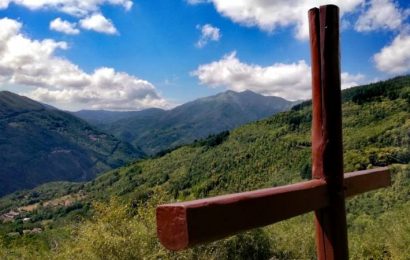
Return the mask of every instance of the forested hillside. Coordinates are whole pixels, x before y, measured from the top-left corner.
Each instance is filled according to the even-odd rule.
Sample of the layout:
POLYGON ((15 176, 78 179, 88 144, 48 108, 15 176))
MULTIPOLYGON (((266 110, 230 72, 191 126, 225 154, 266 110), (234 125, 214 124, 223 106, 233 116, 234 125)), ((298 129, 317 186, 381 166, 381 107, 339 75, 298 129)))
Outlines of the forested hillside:
MULTIPOLYGON (((49 257, 65 259, 73 258, 84 259, 140 259, 144 257, 148 259, 311 259, 315 258, 313 219, 311 213, 264 228, 251 231, 221 241, 198 247, 179 253, 171 253, 160 246, 155 236, 154 208, 159 203, 191 199, 286 184, 310 178, 310 141, 311 107, 309 101, 294 107, 291 111, 280 113, 267 119, 246 125, 229 132, 225 132, 174 150, 162 153, 160 157, 143 160, 109 172, 88 183, 80 184, 58 184, 60 188, 50 192, 40 189, 12 194, 0 200, 0 211, 5 212, 33 203, 32 198, 42 204, 32 211, 25 211, 14 222, 1 225, 0 233, 3 257, 18 258, 49 257), (70 206, 46 206, 45 202, 54 200, 69 195, 73 202, 70 206), (24 229, 32 229, 40 227, 43 231, 38 234, 22 234, 24 229), (23 217, 31 218, 27 223, 22 221, 23 217)), ((409 220, 410 206, 410 77, 399 77, 389 80, 343 91, 343 123, 345 172, 389 165, 392 169, 393 181, 392 187, 371 192, 351 199, 347 203, 350 253, 351 259, 410 259, 410 224, 409 220)))
POLYGON ((1 91, 0 96, 0 196, 20 189, 31 188, 46 182, 55 181, 88 181, 99 173, 121 166, 125 163, 142 157, 143 153, 130 145, 119 140, 111 135, 101 132, 84 121, 75 117, 70 114, 7 91, 1 91))
POLYGON ((174 148, 181 145, 190 143, 197 139, 204 138, 211 134, 216 134, 222 131, 230 130, 243 124, 267 117, 279 112, 289 110, 295 102, 288 101, 282 98, 271 96, 265 96, 249 91, 239 92, 228 91, 212 96, 198 99, 176 107, 170 110, 150 109, 135 112, 123 112, 79 111, 74 114, 94 124, 105 132, 110 133, 122 140, 130 143, 137 147, 141 147, 146 154, 153 155, 165 149, 174 148), (120 120, 113 120, 116 116, 120 120))
POLYGON ((133 117, 143 117, 160 116, 164 111, 163 109, 155 108, 144 109, 146 110, 136 111, 119 111, 97 110, 82 110, 74 112, 70 112, 74 115, 88 122, 93 125, 98 126, 106 127, 120 120, 121 120, 133 117))

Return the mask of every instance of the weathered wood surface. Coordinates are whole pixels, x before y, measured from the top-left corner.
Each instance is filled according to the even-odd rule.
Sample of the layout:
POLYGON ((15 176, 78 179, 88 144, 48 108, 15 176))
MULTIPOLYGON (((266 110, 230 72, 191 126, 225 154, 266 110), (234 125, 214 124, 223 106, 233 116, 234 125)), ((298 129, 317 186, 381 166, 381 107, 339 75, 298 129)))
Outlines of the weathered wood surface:
POLYGON ((367 170, 345 173, 344 177, 345 195, 347 197, 349 197, 357 195, 373 190, 390 186, 391 184, 391 177, 390 172, 388 167, 383 167, 367 170))
POLYGON ((340 71, 339 32, 339 7, 332 5, 327 5, 309 10, 310 33, 312 61, 312 95, 314 99, 312 105, 312 178, 325 180, 329 188, 328 192, 329 206, 315 211, 317 255, 319 259, 348 259, 348 249, 345 201, 343 185, 343 162, 342 127, 341 94, 340 71))
MULTIPOLYGON (((329 206, 327 183, 322 180, 312 180, 305 182, 284 186, 209 198, 185 202, 161 205, 157 209, 157 234, 162 244, 167 248, 173 250, 180 250, 200 243, 212 241, 246 230, 267 225, 305 213, 329 206)), ((349 196, 390 185, 390 176, 388 168, 379 168, 375 169, 350 173, 345 173, 345 194, 349 196)))

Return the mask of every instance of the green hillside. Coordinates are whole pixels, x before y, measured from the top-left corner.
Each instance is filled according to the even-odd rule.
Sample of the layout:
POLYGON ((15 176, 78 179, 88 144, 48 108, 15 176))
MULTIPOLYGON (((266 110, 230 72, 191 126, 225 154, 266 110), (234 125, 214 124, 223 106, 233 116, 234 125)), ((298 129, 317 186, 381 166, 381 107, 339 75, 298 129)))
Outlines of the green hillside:
POLYGON ((137 111, 119 111, 97 110, 82 110, 74 112, 70 112, 74 115, 88 122, 93 125, 97 126, 101 126, 103 127, 107 125, 111 125, 117 121, 133 117, 142 117, 159 116, 165 111, 158 108, 150 108, 145 110, 137 111))
POLYGON ((20 189, 31 188, 46 182, 55 181, 83 181, 91 179, 99 173, 118 167, 131 160, 141 157, 143 153, 137 150, 130 145, 119 140, 94 128, 87 123, 67 113, 10 92, 2 91, 0 95, 0 163, 1 167, 0 176, 0 196, 20 189))
POLYGON ((170 110, 150 109, 131 113, 129 112, 116 113, 109 117, 110 113, 93 112, 78 112, 75 114, 92 123, 101 118, 96 125, 106 132, 111 133, 118 138, 122 140, 130 143, 137 147, 141 147, 146 154, 153 155, 165 149, 174 148, 181 145, 190 143, 197 139, 205 138, 209 135, 232 129, 241 125, 270 116, 276 113, 289 110, 294 103, 278 97, 260 95, 251 91, 237 92, 231 91, 227 91, 216 95, 195 100, 176 107, 170 110), (121 116, 126 118, 115 121, 111 118, 116 115, 118 119, 121 116))
MULTIPOLYGON (((88 183, 72 185, 59 183, 61 188, 52 192, 37 190, 11 194, 0 201, 0 211, 5 212, 30 203, 33 196, 43 203, 62 196, 76 196, 77 200, 69 206, 40 206, 34 211, 24 212, 14 222, 0 226, 0 242, 3 246, 3 254, 13 258, 43 258, 48 257, 66 259, 159 259, 315 259, 313 222, 312 215, 308 214, 264 228, 242 234, 217 242, 178 253, 170 253, 160 246, 155 237, 154 209, 156 204, 178 200, 185 200, 286 184, 310 178, 310 137, 311 109, 310 102, 305 102, 288 111, 254 123, 166 152, 160 157, 143 160, 109 172, 88 183), (42 227, 43 233, 28 235, 11 233, 34 227, 42 227), (23 216, 32 218, 27 224, 22 221, 23 216)), ((410 206, 410 77, 406 76, 343 91, 343 119, 345 172, 382 166, 391 165, 393 177, 392 187, 371 192, 349 200, 347 205, 350 255, 352 259, 410 259, 410 224, 409 220, 410 206)))

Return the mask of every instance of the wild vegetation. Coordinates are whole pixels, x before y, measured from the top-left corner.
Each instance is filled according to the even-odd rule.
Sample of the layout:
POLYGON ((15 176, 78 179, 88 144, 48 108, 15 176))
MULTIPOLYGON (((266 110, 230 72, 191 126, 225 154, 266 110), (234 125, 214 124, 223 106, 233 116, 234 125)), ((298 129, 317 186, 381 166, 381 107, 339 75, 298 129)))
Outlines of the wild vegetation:
MULTIPOLYGON (((59 197, 74 193, 86 194, 78 203, 81 207, 70 210, 65 214, 56 213, 69 207, 42 208, 43 212, 31 212, 27 217, 35 218, 36 214, 51 213, 50 218, 26 223, 17 221, 0 226, 0 258, 110 259, 298 259, 315 259, 313 214, 307 214, 263 228, 243 233, 220 241, 197 247, 178 253, 169 252, 160 245, 155 236, 154 208, 157 204, 171 201, 184 200, 287 184, 309 178, 310 168, 310 139, 311 107, 309 102, 305 102, 286 112, 189 145, 165 152, 158 157, 139 161, 106 173, 91 182, 66 187, 70 192, 54 194, 59 197), (37 225, 44 230, 39 234, 16 234, 11 232, 31 228, 27 225, 37 225)), ((348 200, 347 209, 350 255, 352 259, 410 259, 410 253, 410 203, 410 77, 399 77, 395 79, 343 91, 344 172, 389 165, 392 169, 393 183, 391 187, 367 193, 348 200)), ((3 212, 10 210, 19 202, 18 196, 26 196, 34 190, 10 195, 0 203, 3 212)), ((50 201, 54 196, 40 195, 50 201)))
POLYGON ((176 147, 193 142, 194 140, 204 138, 211 134, 216 134, 222 131, 230 130, 241 125, 270 116, 276 113, 289 110, 294 103, 279 97, 269 96, 265 96, 249 91, 239 92, 227 91, 216 95, 195 100, 176 107, 170 110, 150 109, 134 112, 110 113, 106 111, 80 111, 75 114, 122 140, 130 143, 137 147, 141 147, 146 154, 153 155, 163 150, 176 147), (118 117, 118 121, 113 119, 118 117))
POLYGON ((2 91, 0 95, 0 162, 1 166, 0 177, 0 196, 22 189, 32 188, 44 183, 52 181, 85 181, 94 178, 97 174, 123 165, 133 159, 142 157, 143 153, 130 145, 98 130, 82 120, 75 117, 70 114, 10 92, 2 91))

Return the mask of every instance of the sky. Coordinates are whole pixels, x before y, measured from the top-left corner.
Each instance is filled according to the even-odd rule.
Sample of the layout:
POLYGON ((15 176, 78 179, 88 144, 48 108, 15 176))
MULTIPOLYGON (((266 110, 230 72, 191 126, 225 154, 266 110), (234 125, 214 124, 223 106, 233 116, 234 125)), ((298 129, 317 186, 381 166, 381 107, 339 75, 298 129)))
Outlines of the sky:
POLYGON ((226 90, 243 91, 248 89, 261 94, 278 96, 291 100, 309 99, 311 95, 310 55, 308 37, 307 11, 311 8, 326 4, 335 4, 340 6, 342 89, 410 73, 410 0, 341 0, 337 1, 307 0, 133 0, 0 0, 0 90, 8 90, 66 110, 93 109, 118 110, 139 110, 152 107, 169 108, 198 98, 215 94, 226 90))

